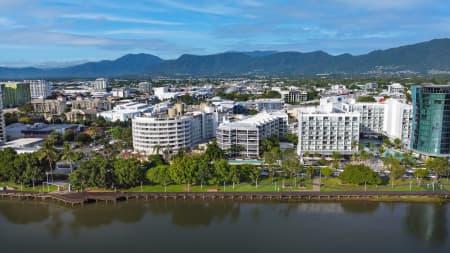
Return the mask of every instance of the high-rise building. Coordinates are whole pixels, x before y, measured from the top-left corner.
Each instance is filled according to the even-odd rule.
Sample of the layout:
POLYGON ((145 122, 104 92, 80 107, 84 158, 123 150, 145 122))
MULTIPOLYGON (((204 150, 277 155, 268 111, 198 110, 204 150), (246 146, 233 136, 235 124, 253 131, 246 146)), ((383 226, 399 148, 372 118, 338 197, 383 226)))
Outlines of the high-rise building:
POLYGON ((148 94, 152 93, 152 85, 151 81, 144 81, 146 82, 141 82, 137 85, 139 86, 139 91, 143 93, 148 93, 148 94))
POLYGON ((272 112, 268 112, 264 111, 252 117, 240 121, 224 123, 217 128, 216 136, 218 145, 222 150, 248 157, 259 157, 259 147, 260 141, 270 137, 282 137, 287 133, 288 123, 288 115, 282 111, 272 112))
POLYGON ((110 83, 108 79, 104 78, 97 78, 96 80, 92 82, 92 84, 94 91, 103 92, 109 91, 108 90, 110 86, 110 83))
POLYGON ((6 141, 6 130, 4 117, 3 110, 3 101, 2 90, 0 86, 0 145, 4 144, 6 141))
POLYGON ((331 155, 334 151, 345 155, 349 155, 357 152, 360 132, 360 113, 356 112, 347 112, 324 106, 325 107, 319 107, 308 112, 300 112, 298 118, 298 138, 297 153, 301 156, 307 152, 311 154, 316 153, 327 155, 331 155))
POLYGON ((30 84, 26 83, 11 82, 7 82, 2 84, 3 88, 3 104, 5 108, 8 107, 14 107, 23 105, 30 102, 31 101, 30 88, 30 84))
POLYGON ((49 81, 45 80, 26 80, 23 82, 31 84, 30 85, 30 90, 31 98, 33 99, 40 98, 44 98, 44 99, 50 96, 52 91, 51 83, 49 81))
POLYGON ((410 144, 411 127, 412 119, 412 105, 404 103, 402 100, 394 99, 388 99, 385 103, 385 112, 383 128, 383 133, 387 135, 391 139, 400 139, 403 147, 407 148, 410 144))
POLYGON ((178 108, 176 110, 171 108, 168 113, 154 116, 145 116, 137 117, 132 120, 132 125, 133 147, 136 152, 147 154, 152 154, 168 152, 175 154, 182 148, 191 148, 195 145, 203 141, 207 141, 215 136, 215 130, 217 126, 217 116, 215 112, 201 111, 190 112, 185 114, 178 108))
POLYGON ((384 120, 386 105, 382 103, 349 103, 349 112, 360 112, 360 130, 361 134, 371 135, 374 134, 381 134, 383 130, 384 120))
POLYGON ((450 156, 450 85, 422 85, 418 86, 413 86, 411 90, 412 92, 413 115, 410 147, 416 152, 428 156, 442 156, 446 157, 450 156))

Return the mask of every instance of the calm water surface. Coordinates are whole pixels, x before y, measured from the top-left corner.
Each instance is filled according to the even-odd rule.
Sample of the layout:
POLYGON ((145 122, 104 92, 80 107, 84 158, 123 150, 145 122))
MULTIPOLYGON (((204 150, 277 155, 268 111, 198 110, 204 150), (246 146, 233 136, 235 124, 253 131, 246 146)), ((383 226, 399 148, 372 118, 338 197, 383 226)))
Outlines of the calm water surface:
POLYGON ((432 204, 345 202, 339 203, 307 203, 237 202, 155 201, 145 202, 133 201, 115 204, 93 204, 82 207, 68 208, 57 204, 42 202, 24 202, 0 200, 0 252, 109 252, 240 252, 317 252, 450 252, 449 219, 450 212, 448 205, 432 204))

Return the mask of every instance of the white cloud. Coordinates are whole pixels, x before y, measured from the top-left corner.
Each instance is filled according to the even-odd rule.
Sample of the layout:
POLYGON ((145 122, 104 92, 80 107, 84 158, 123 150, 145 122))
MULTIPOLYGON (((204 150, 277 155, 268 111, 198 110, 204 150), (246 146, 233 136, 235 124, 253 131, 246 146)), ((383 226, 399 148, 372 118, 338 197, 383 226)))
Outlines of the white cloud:
POLYGON ((162 4, 171 7, 188 11, 195 12, 210 14, 219 15, 231 15, 235 14, 239 11, 235 9, 230 7, 218 4, 206 5, 193 5, 176 1, 172 0, 157 0, 162 4))
POLYGON ((70 19, 92 20, 107 21, 117 22, 132 23, 148 24, 163 25, 180 25, 183 23, 167 21, 152 19, 147 19, 122 17, 118 16, 102 14, 92 13, 86 13, 84 14, 65 14, 60 16, 61 18, 70 19))
POLYGON ((427 3, 433 0, 398 0, 333 0, 333 1, 351 6, 358 8, 373 10, 397 9, 402 8, 410 8, 415 6, 418 4, 427 3))

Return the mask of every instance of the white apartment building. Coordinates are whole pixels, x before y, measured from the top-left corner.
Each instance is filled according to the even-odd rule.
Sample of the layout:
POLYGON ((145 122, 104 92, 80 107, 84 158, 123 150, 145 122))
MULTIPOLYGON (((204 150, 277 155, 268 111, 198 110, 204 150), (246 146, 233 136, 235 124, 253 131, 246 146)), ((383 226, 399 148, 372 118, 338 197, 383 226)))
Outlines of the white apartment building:
POLYGON ((390 85, 388 85, 388 94, 392 95, 399 94, 403 93, 404 89, 404 87, 399 83, 393 83, 390 85))
POLYGON ((141 82, 138 84, 139 90, 140 92, 145 93, 150 93, 148 94, 152 93, 152 85, 151 81, 144 81, 146 82, 141 82))
POLYGON ((360 112, 360 133, 369 135, 372 134, 379 134, 383 132, 385 117, 386 104, 382 103, 356 103, 353 99, 349 105, 349 112, 360 112))
POLYGON ((26 80, 23 82, 31 84, 30 85, 30 94, 32 99, 43 98, 45 99, 51 95, 52 91, 51 83, 49 81, 45 80, 26 80))
POLYGON ((409 147, 412 123, 412 105, 404 103, 400 100, 394 99, 390 99, 386 101, 386 109, 384 125, 383 131, 389 138, 393 139, 397 138, 401 140, 404 147, 409 147))
POLYGON ((3 108, 3 97, 2 90, 0 87, 0 145, 4 144, 6 141, 6 130, 4 117, 3 108))
POLYGON ((166 100, 176 98, 181 94, 177 92, 169 92, 169 88, 166 86, 164 87, 159 87, 153 88, 154 94, 159 99, 162 101, 162 100, 166 100))
POLYGON ((128 88, 113 88, 111 91, 112 96, 115 97, 124 98, 128 98, 130 95, 130 89, 128 88))
POLYGON ((270 111, 278 111, 283 109, 284 107, 284 101, 281 99, 257 99, 253 101, 248 103, 249 105, 259 111, 265 111, 263 110, 270 111))
POLYGON ((259 145, 261 140, 271 137, 282 137, 287 133, 288 123, 288 115, 282 111, 274 112, 268 112, 264 111, 252 117, 240 121, 223 123, 217 128, 216 136, 218 145, 222 150, 226 151, 230 150, 235 153, 238 153, 243 156, 255 158, 259 156, 259 145))
POLYGON ((297 152, 299 156, 303 156, 307 152, 312 153, 317 153, 325 155, 330 155, 334 152, 338 152, 345 155, 350 155, 357 152, 360 132, 360 114, 357 112, 346 112, 331 107, 321 106, 311 110, 308 112, 300 112, 298 118, 298 139, 297 152))
POLYGON ((217 124, 217 113, 198 111, 184 115, 168 114, 155 116, 145 115, 141 117, 137 117, 132 120, 133 147, 136 152, 147 154, 155 154, 167 151, 171 153, 176 153, 182 148, 191 148, 195 145, 208 140, 214 137, 217 124))
POLYGON ((153 108, 151 105, 143 104, 135 102, 131 102, 129 103, 115 106, 112 110, 108 111, 101 112, 97 114, 98 118, 99 116, 103 117, 106 121, 114 122, 115 121, 126 121, 142 115, 145 113, 151 113, 153 108))
POLYGON ((92 82, 92 87, 94 91, 102 92, 106 92, 109 88, 110 84, 109 80, 106 78, 97 78, 96 80, 92 82))

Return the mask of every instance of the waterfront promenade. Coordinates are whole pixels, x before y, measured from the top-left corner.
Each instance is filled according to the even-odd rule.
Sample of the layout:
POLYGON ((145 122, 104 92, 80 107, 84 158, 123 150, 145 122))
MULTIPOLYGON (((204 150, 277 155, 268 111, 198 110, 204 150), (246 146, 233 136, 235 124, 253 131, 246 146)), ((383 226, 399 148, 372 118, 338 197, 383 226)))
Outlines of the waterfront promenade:
POLYGON ((379 191, 355 192, 316 192, 312 191, 290 192, 83 192, 61 193, 44 193, 13 191, 0 191, 0 199, 51 200, 74 206, 75 205, 82 205, 89 203, 103 201, 109 203, 114 203, 118 201, 125 201, 130 199, 149 200, 173 199, 188 200, 244 200, 249 201, 268 200, 291 201, 337 201, 344 200, 397 201, 407 201, 417 199, 424 199, 446 201, 450 201, 450 191, 428 192, 412 192, 408 191, 384 192, 379 191))

